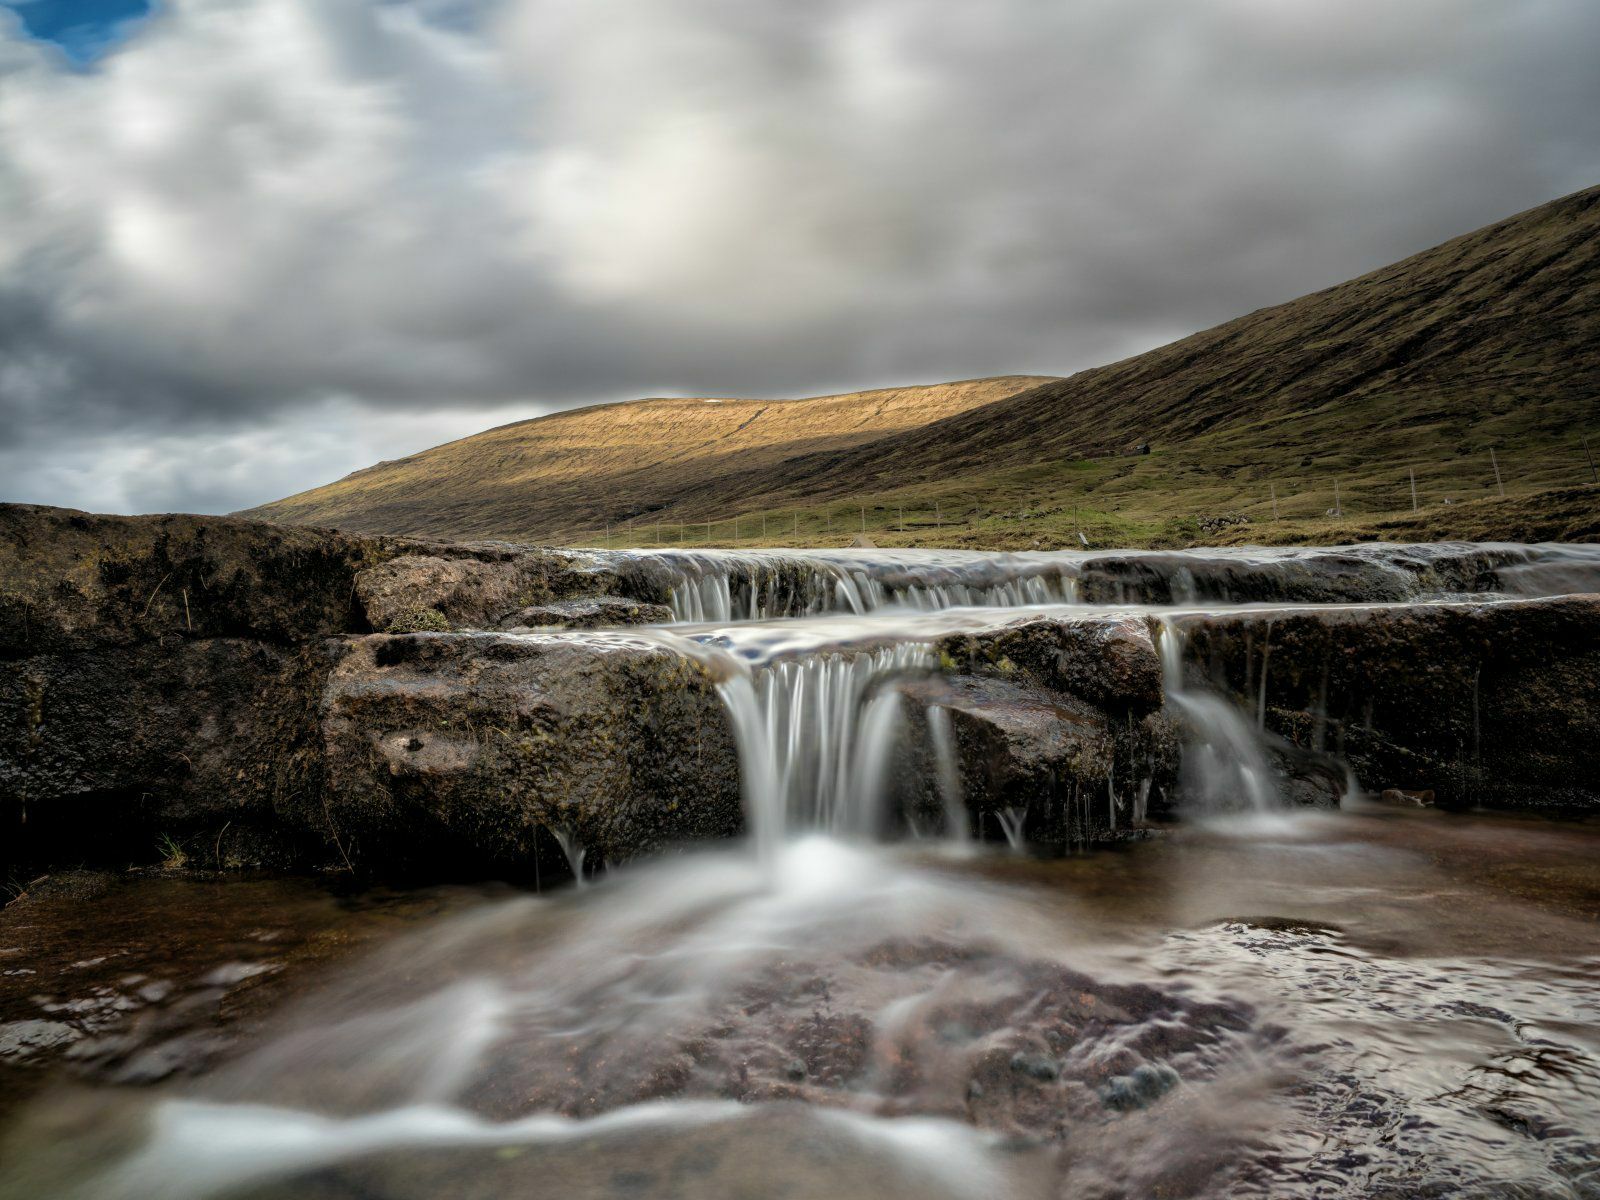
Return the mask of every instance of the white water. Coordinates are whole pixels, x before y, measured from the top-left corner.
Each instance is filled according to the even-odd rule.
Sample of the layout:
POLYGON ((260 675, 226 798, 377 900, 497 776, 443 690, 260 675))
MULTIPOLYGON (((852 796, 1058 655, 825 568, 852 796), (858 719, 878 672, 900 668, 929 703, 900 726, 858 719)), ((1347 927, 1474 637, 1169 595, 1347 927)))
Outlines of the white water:
POLYGON ((972 606, 1004 607, 1076 602, 1076 584, 1071 565, 1031 561, 1011 555, 954 555, 936 552, 906 552, 884 557, 810 551, 718 552, 672 552, 655 556, 670 571, 669 603, 677 620, 689 622, 727 622, 842 612, 862 614, 894 606, 923 611, 972 606))
POLYGON ((882 824, 881 799, 891 756, 903 728, 899 694, 892 686, 897 679, 930 673, 937 664, 930 645, 919 641, 853 652, 831 651, 795 659, 780 659, 757 667, 735 656, 736 669, 719 685, 738 743, 748 821, 762 860, 772 862, 784 834, 812 830, 871 839, 879 834, 882 824))
POLYGON ((1166 699, 1178 710, 1188 731, 1183 760, 1185 792, 1191 803, 1206 812, 1246 811, 1258 813, 1276 812, 1283 807, 1273 772, 1262 747, 1260 737, 1241 710, 1225 698, 1189 685, 1185 679, 1183 626, 1178 620, 1165 616, 1160 619, 1159 649, 1162 662, 1166 699))
POLYGON ((964 790, 961 781, 951 717, 948 709, 940 705, 930 705, 925 712, 937 778, 937 782, 945 813, 945 836, 954 843, 963 844, 970 840, 970 821, 965 802, 964 790))
POLYGON ((1008 606, 1079 603, 1091 579, 1094 599, 1112 602, 1228 603, 1241 598, 1288 601, 1401 600, 1463 592, 1537 596, 1600 590, 1600 546, 1445 543, 1408 545, 1367 543, 1336 547, 1234 547, 1177 551, 1036 551, 993 553, 950 550, 641 550, 593 555, 596 561, 659 573, 677 621, 723 623, 837 612, 863 614, 891 607, 925 611, 963 606, 1008 606))

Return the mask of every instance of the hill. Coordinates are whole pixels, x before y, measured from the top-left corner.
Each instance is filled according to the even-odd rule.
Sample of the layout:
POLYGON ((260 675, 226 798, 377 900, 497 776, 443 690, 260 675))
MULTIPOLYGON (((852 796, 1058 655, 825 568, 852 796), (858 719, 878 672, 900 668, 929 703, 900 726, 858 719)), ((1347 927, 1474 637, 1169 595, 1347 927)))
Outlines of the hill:
POLYGON ((1014 376, 787 400, 716 398, 658 398, 591 406, 506 425, 398 460, 381 463, 319 488, 240 514, 289 523, 315 524, 369 532, 404 532, 446 537, 546 539, 565 530, 576 534, 665 512, 675 523, 682 514, 672 497, 695 488, 718 494, 720 480, 782 471, 784 462, 798 454, 832 454, 1033 388, 1046 377, 1014 376))
POLYGON ((1588 437, 1600 406, 1600 187, 1537 207, 1338 286, 1240 318, 1122 362, 1054 380, 1019 378, 789 402, 646 401, 563 413, 469 438, 254 511, 251 515, 385 531, 594 541, 608 521, 616 543, 679 540, 712 545, 756 541, 763 516, 779 541, 840 544, 863 527, 879 544, 1055 545, 1084 533, 1097 543, 1170 544, 1191 540, 1310 541, 1343 535, 1405 537, 1409 531, 1484 536, 1600 537, 1600 497, 1588 437), (660 456, 629 469, 631 447, 661 439, 660 456), (854 426, 845 414, 853 405, 871 414, 854 426))

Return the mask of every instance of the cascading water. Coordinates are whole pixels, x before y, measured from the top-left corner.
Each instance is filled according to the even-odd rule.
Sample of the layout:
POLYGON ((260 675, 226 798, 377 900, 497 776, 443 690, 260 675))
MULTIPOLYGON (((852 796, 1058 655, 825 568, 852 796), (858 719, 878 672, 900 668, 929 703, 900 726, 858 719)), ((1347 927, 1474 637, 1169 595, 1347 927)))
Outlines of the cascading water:
POLYGON ((964 843, 970 840, 969 821, 956 753, 954 733, 949 710, 941 705, 930 705, 925 712, 937 782, 944 811, 946 837, 953 842, 964 843))
POLYGON ((1343 602, 1357 600, 1402 600, 1465 594, 1544 595, 1588 591, 1600 586, 1600 552, 1592 547, 1443 543, 1411 545, 1366 544, 1343 547, 1247 547, 1184 551, 1034 551, 1007 553, 943 550, 642 550, 597 557, 625 575, 648 577, 650 590, 666 596, 677 621, 698 623, 772 619, 837 612, 863 614, 894 606, 929 611, 953 607, 1076 604, 1086 598, 1113 603, 1343 602))
POLYGON ((862 614, 894 606, 929 611, 968 606, 1006 607, 1077 602, 1077 583, 1070 563, 1043 563, 1014 556, 927 554, 874 558, 815 552, 726 552, 674 552, 652 556, 653 565, 666 572, 668 602, 678 622, 725 622, 737 620, 763 620, 837 612, 862 614))
POLYGON ((1212 811, 1246 810, 1269 813, 1283 808, 1273 772, 1263 750, 1259 735, 1239 709, 1221 696, 1188 685, 1185 677, 1183 628, 1180 621, 1170 616, 1161 616, 1159 642, 1166 698, 1180 714, 1189 731, 1183 758, 1184 790, 1204 809, 1212 811))
POLYGON ((727 658, 735 667, 719 686, 738 742, 749 823, 762 860, 771 862, 785 832, 811 830, 858 837, 877 835, 882 823, 880 800, 896 738, 903 726, 899 693, 891 686, 897 678, 930 672, 937 664, 930 644, 907 642, 853 653, 833 651, 754 666, 734 655, 727 658))

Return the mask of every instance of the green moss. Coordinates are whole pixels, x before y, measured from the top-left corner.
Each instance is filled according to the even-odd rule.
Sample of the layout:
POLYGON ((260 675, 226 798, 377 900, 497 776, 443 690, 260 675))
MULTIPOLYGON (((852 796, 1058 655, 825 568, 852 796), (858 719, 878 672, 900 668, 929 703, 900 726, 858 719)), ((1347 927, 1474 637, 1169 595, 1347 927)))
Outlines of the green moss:
POLYGON ((387 633, 449 632, 451 628, 449 621, 439 610, 429 607, 414 606, 406 609, 388 626, 387 633))

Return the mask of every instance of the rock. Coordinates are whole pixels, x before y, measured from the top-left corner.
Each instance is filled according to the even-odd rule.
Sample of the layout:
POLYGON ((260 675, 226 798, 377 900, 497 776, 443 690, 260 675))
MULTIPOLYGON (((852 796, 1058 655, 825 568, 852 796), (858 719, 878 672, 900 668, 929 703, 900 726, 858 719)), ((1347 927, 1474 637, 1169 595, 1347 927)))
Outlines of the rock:
MULTIPOLYGON (((0 871, 64 861, 151 861, 159 834, 212 851, 225 839, 228 865, 344 865, 346 854, 330 823, 320 702, 341 646, 328 639, 367 632, 370 617, 405 630, 437 630, 461 623, 493 623, 533 602, 561 605, 574 596, 610 590, 615 574, 600 555, 493 544, 457 546, 200 516, 106 517, 38 506, 0 504, 0 871)), ((661 615, 641 605, 631 615, 661 615)))
POLYGON ((322 777, 316 706, 329 662, 319 645, 293 648, 247 639, 207 638, 35 656, 0 664, 0 856, 9 850, 31 862, 150 860, 157 834, 208 828, 207 845, 226 824, 236 839, 250 828, 277 830, 257 846, 263 861, 322 860, 316 853, 326 839, 316 832, 322 777))
POLYGON ((449 632, 452 627, 448 619, 437 609, 428 607, 414 606, 402 610, 387 624, 386 633, 449 632))
MULTIPOLYGON (((962 798, 970 816, 969 828, 992 840, 1002 839, 1001 817, 1024 820, 1023 836, 1034 843, 1071 845, 1125 838, 1137 833, 1137 815, 1153 795, 1165 796, 1176 776, 1180 744, 1166 719, 1158 713, 1139 720, 1110 721, 1104 712, 1075 697, 1020 678, 955 676, 903 685, 915 746, 929 746, 927 709, 933 705, 948 711, 962 798)), ((897 802, 921 828, 940 827, 944 821, 936 764, 919 759, 898 770, 897 802)))
POLYGON ((670 623, 673 619, 672 610, 666 605, 649 603, 617 596, 599 596, 582 599, 559 601, 522 608, 501 619, 500 627, 507 630, 559 627, 580 629, 670 623))
POLYGON ((1165 1064, 1143 1064, 1127 1075, 1113 1078, 1101 1089, 1102 1101, 1106 1108, 1116 1111, 1128 1111, 1148 1107, 1180 1082, 1177 1072, 1165 1064))
POLYGON ((1038 1082, 1055 1082, 1060 1076, 1060 1067, 1057 1062, 1042 1055, 1025 1053, 1020 1051, 1011 1056, 1010 1064, 1012 1071, 1038 1082))
POLYGON ((1428 594, 1489 591, 1498 588, 1500 571, 1522 569, 1528 558, 1523 548, 1451 544, 1409 546, 1376 543, 1354 547, 1308 548, 1291 555, 1280 552, 1255 558, 1248 553, 1105 553, 1088 558, 1080 567, 1079 590, 1082 600, 1093 603, 1313 603, 1401 601, 1428 594))
POLYGON ((558 864, 558 835, 586 852, 589 865, 619 861, 680 841, 733 836, 742 828, 736 748, 715 684, 699 664, 658 645, 619 636, 613 640, 559 635, 450 634, 398 636, 374 635, 349 640, 328 682, 322 706, 329 820, 353 860, 438 866, 453 861, 502 869, 543 858, 558 864))
POLYGON ((1183 618, 1189 663, 1203 665, 1202 677, 1215 689, 1255 708, 1264 696, 1266 727, 1296 747, 1343 758, 1368 791, 1401 789, 1434 794, 1440 806, 1600 807, 1600 597, 1578 595, 1531 601, 1384 606, 1313 611, 1265 610, 1183 618))
POLYGON ((876 542, 864 533, 859 533, 852 539, 851 546, 857 548, 876 548, 876 542))
POLYGON ((1086 617, 1067 621, 1044 618, 1025 618, 983 633, 950 635, 936 645, 949 670, 1007 674, 1017 672, 1049 689, 1070 695, 1119 716, 1141 716, 1161 707, 1162 679, 1160 660, 1147 622, 1133 617, 1086 617))
POLYGON ((435 614, 442 628, 495 628, 525 609, 603 587, 615 578, 598 564, 575 556, 495 548, 475 553, 403 554, 359 573, 354 589, 372 629, 390 632, 419 632, 436 626, 416 623, 417 614, 435 614))
POLYGON ((357 572, 405 549, 402 539, 360 536, 229 518, 181 515, 133 518, 95 515, 33 505, 0 505, 0 659, 132 645, 157 639, 224 637, 290 645, 361 627, 363 618, 351 594, 357 572))

